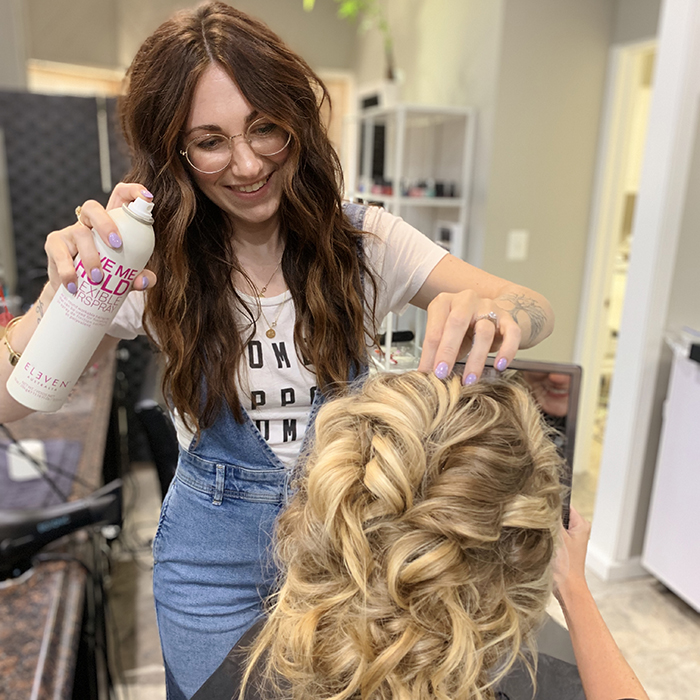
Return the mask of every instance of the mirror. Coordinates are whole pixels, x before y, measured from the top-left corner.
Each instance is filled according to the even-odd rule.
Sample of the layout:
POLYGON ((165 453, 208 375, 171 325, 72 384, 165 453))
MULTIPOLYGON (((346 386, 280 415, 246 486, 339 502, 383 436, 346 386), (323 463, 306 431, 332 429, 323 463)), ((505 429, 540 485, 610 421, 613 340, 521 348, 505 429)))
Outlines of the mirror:
MULTIPOLYGON (((563 499, 563 525, 568 528, 573 470, 573 464, 579 396, 582 371, 580 366, 573 364, 523 360, 514 359, 507 370, 517 373, 531 392, 543 415, 545 421, 554 431, 554 442, 565 463, 562 484, 566 487, 563 499)), ((493 367, 494 357, 488 357, 483 378, 495 377, 500 374, 493 367)), ((453 372, 462 375, 465 363, 457 362, 453 372)))

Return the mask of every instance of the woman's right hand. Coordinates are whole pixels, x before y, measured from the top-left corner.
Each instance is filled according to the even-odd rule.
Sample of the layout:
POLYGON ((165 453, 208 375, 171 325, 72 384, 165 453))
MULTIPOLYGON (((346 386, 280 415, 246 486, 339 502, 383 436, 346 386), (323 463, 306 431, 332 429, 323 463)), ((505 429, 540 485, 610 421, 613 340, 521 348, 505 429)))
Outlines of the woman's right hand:
POLYGON ((608 700, 612 698, 637 698, 641 700, 650 700, 641 683, 619 649, 598 608, 585 580, 585 558, 592 525, 571 507, 569 529, 561 528, 561 542, 554 561, 555 594, 562 608, 567 624, 579 673, 587 700, 608 700))
MULTIPOLYGON (((117 250, 121 247, 121 240, 116 226, 108 214, 109 210, 119 208, 124 204, 132 202, 139 197, 151 201, 153 196, 142 185, 135 183, 119 183, 115 187, 105 208, 96 200, 88 200, 81 207, 79 221, 63 229, 49 233, 45 243, 45 249, 48 260, 48 271, 49 281, 54 293, 62 283, 73 295, 77 290, 77 276, 74 263, 75 256, 79 255, 85 267, 96 280, 102 277, 100 256, 94 244, 92 230, 94 228, 107 246, 117 250)), ((141 290, 156 284, 156 275, 148 270, 144 270, 135 277, 134 289, 141 290)))
POLYGON ((555 587, 555 594, 561 603, 562 594, 566 593, 567 589, 579 585, 587 586, 585 575, 585 562, 589 537, 591 530, 591 524, 580 515, 572 506, 570 512, 569 526, 568 530, 562 526, 560 534, 560 544, 554 560, 553 568, 555 587))

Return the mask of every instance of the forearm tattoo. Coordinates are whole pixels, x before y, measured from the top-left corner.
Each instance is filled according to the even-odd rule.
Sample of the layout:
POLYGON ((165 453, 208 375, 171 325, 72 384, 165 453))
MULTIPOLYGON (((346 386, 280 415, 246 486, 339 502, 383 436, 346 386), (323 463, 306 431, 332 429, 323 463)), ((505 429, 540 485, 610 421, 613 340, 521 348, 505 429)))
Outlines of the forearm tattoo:
POLYGON ((38 299, 35 305, 36 307, 37 325, 41 322, 45 312, 44 304, 41 299, 38 299))
POLYGON ((536 301, 526 295, 520 294, 507 294, 498 298, 513 304, 513 308, 508 311, 515 322, 519 325, 518 316, 519 312, 523 312, 529 317, 530 327, 530 333, 526 344, 531 344, 535 342, 546 325, 547 319, 546 313, 536 301))

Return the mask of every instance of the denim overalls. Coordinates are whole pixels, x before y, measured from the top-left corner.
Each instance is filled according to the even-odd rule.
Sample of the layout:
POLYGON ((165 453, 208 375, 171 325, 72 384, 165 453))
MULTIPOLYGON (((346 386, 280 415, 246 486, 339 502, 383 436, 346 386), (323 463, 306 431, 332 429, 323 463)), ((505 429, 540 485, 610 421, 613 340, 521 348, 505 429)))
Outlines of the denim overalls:
MULTIPOLYGON (((164 500, 153 546, 154 562, 154 593, 159 630, 165 665, 168 700, 189 699, 219 665, 236 642, 261 614, 262 603, 271 590, 277 573, 270 557, 271 536, 275 519, 288 498, 291 472, 275 455, 245 412, 242 425, 236 422, 228 406, 224 406, 213 426, 203 431, 199 442, 186 451, 182 449, 175 477, 164 500)), ((361 230, 367 208, 354 204, 345 204, 344 210, 354 227, 361 230)), ((301 453, 312 435, 315 416, 325 399, 321 392, 316 392, 301 453)))

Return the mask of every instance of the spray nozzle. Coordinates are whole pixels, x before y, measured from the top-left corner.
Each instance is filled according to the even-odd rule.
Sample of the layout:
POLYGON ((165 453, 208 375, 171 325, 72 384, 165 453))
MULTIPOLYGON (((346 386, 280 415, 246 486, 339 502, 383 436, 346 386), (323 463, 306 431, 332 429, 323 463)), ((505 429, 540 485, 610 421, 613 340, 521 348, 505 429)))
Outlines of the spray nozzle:
POLYGON ((136 216, 149 221, 149 223, 152 222, 151 212, 153 208, 153 203, 139 197, 127 205, 129 210, 135 214, 136 216))

